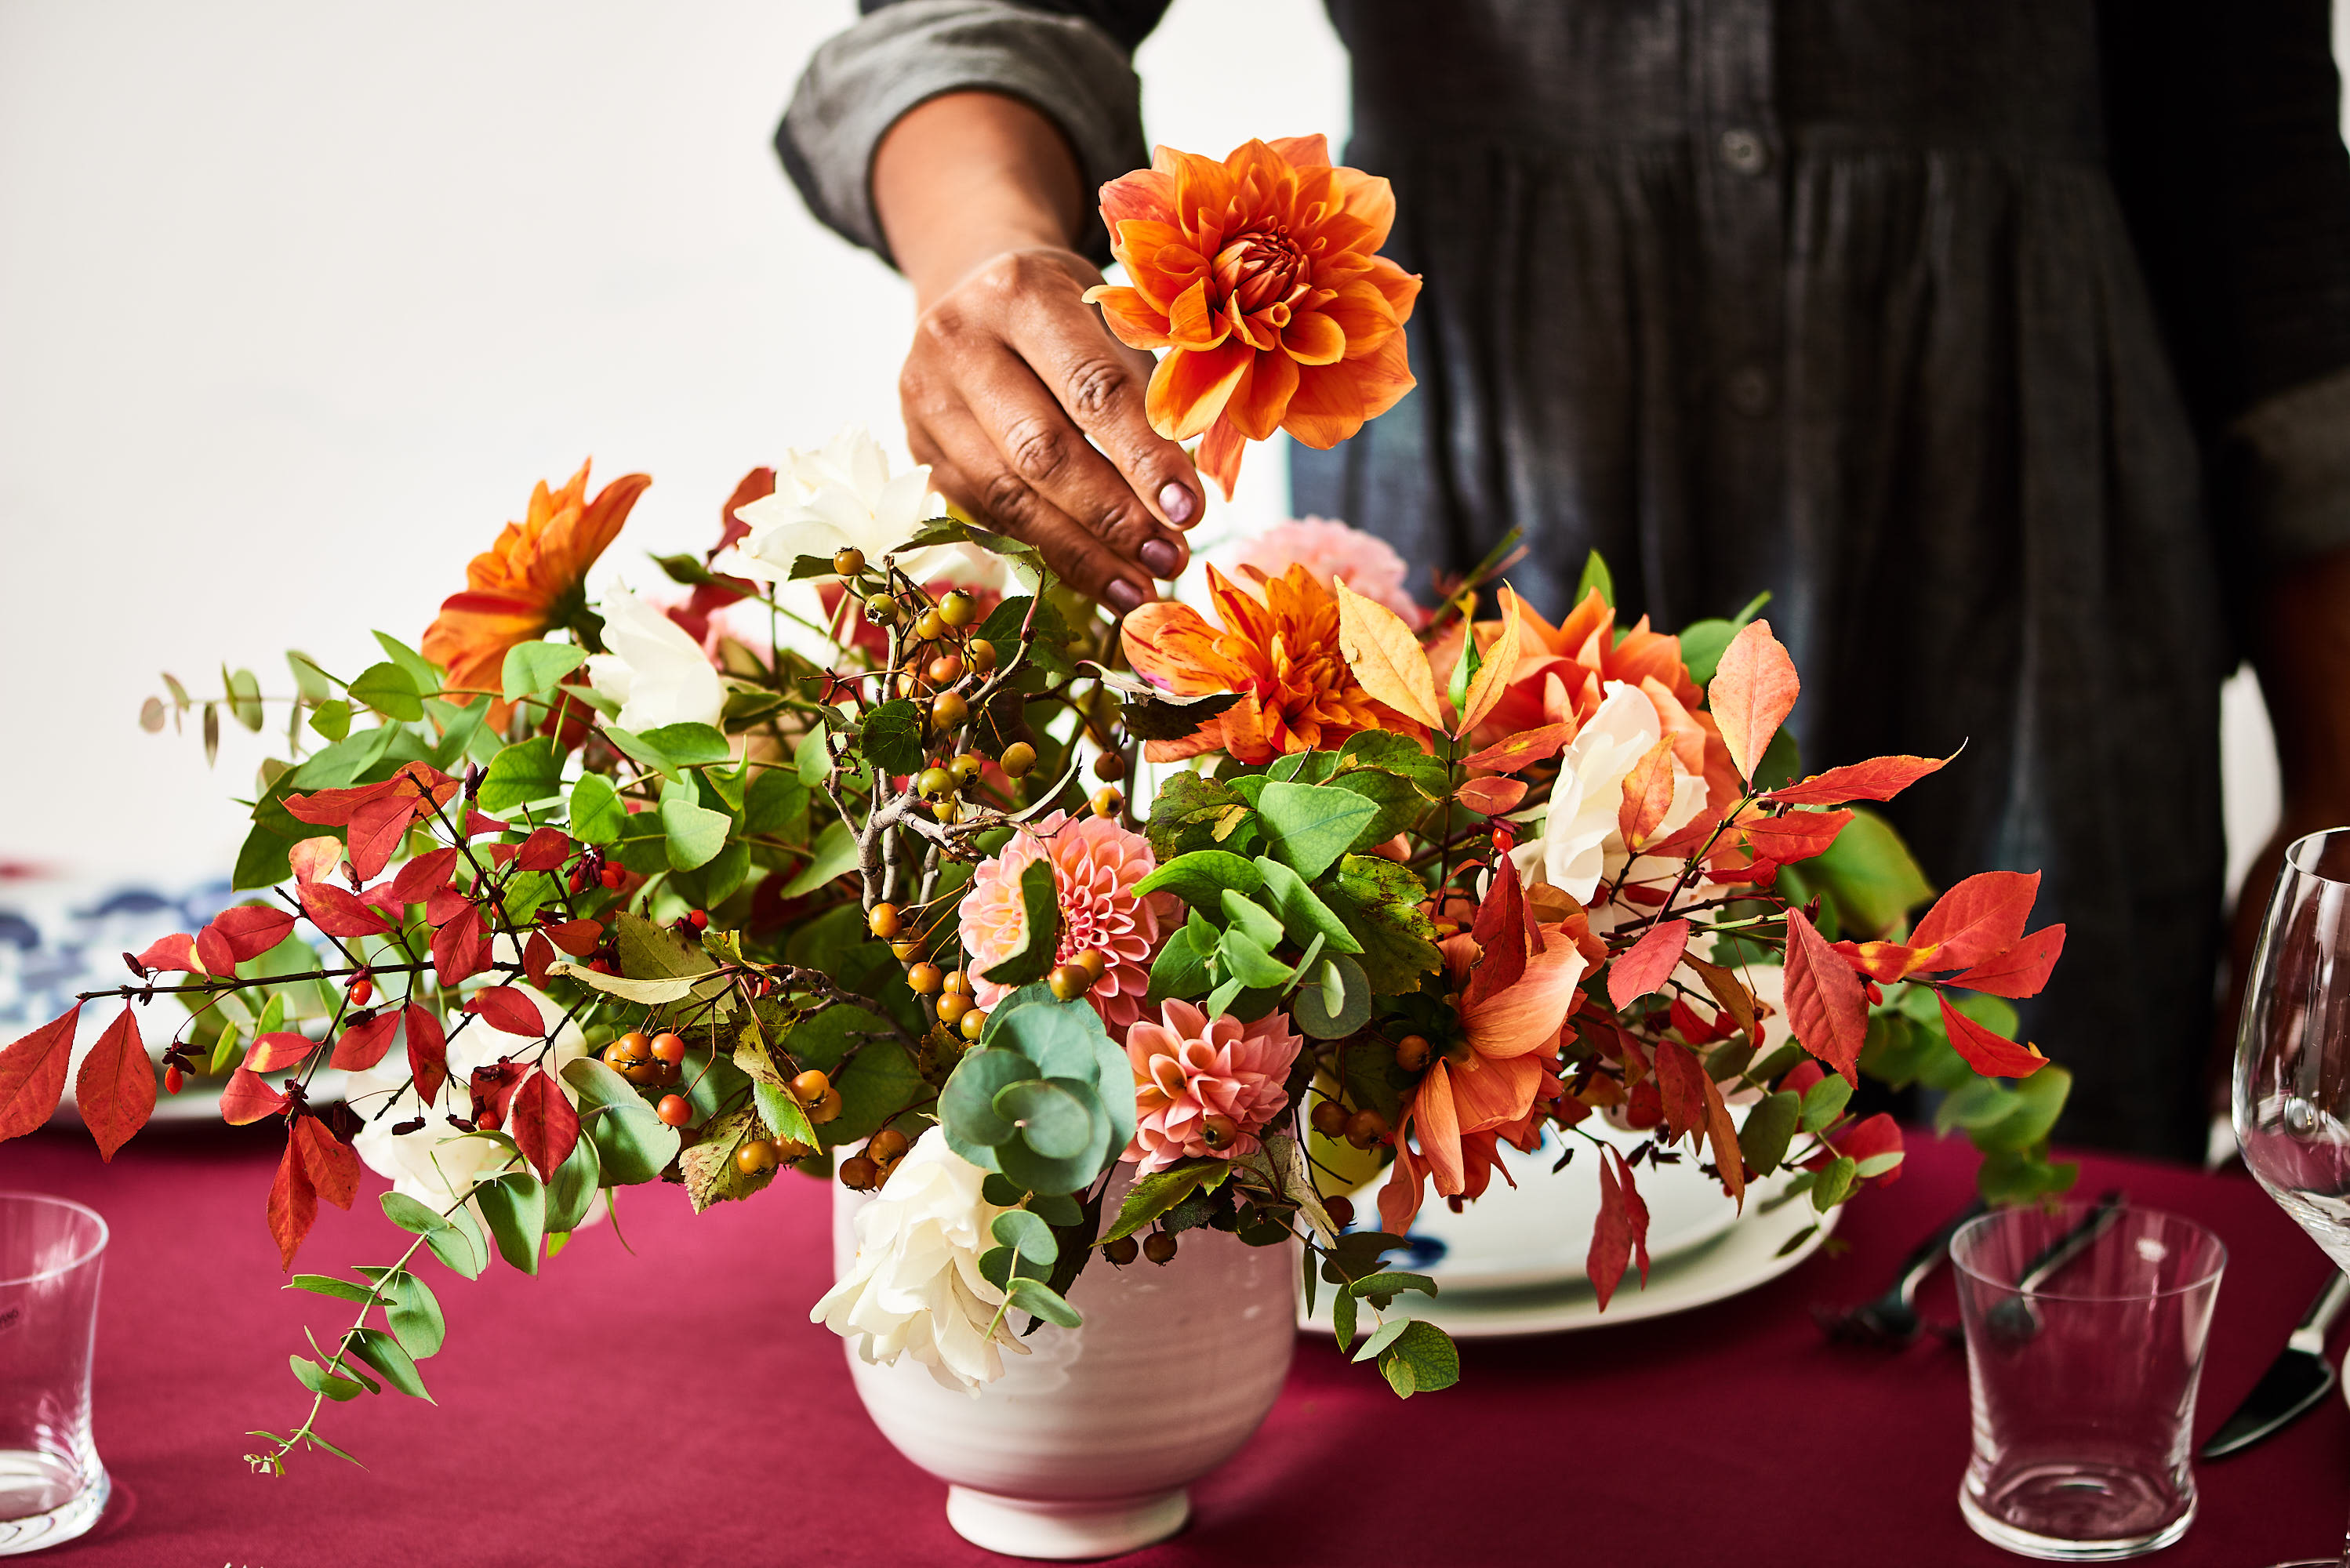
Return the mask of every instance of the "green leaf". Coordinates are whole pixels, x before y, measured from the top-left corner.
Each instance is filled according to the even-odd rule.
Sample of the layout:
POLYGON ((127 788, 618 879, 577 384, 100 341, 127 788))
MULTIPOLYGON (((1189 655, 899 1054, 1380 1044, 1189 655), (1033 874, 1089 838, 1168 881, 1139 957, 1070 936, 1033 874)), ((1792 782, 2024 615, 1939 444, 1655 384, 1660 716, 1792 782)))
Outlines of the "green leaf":
POLYGON ((996 1218, 990 1230, 995 1241, 1012 1249, 1025 1262, 1047 1270, 1058 1256, 1058 1246, 1051 1229, 1041 1217, 1020 1209, 1013 1209, 996 1218))
POLYGON ((1750 1109, 1737 1137, 1743 1159, 1760 1174, 1769 1174, 1781 1165, 1795 1133, 1802 1106, 1801 1098, 1793 1091, 1779 1091, 1762 1099, 1750 1109))
POLYGON ((1230 1161, 1208 1159, 1175 1166, 1138 1179, 1130 1187, 1113 1226, 1099 1239, 1104 1243, 1119 1240, 1148 1226, 1196 1191, 1216 1188, 1232 1173, 1230 1161))
MULTIPOLYGON (((1133 1070, 1124 1051, 1109 1035, 1095 1009, 1081 1002, 1059 1003, 1045 985, 1030 985, 1012 992, 991 1010, 982 1045, 1015 1050, 1036 1064, 1038 1076, 1072 1079, 1097 1089, 1130 1089, 1133 1070)), ((1098 1101, 1108 1119, 1113 1143, 1121 1150, 1132 1141, 1136 1127, 1133 1095, 1129 1093, 1098 1093, 1098 1101)))
POLYGON ((1253 895, 1265 882, 1258 863, 1219 848, 1188 852, 1160 866, 1134 887, 1137 896, 1165 890, 1173 893, 1191 908, 1213 911, 1221 909, 1221 895, 1228 889, 1243 896, 1253 895))
POLYGON ((673 870, 689 871, 708 864, 724 848, 733 820, 725 814, 699 805, 696 792, 691 784, 671 783, 664 785, 658 810, 664 832, 667 860, 673 870))
POLYGON ((1293 967, 1274 958, 1246 932, 1237 928, 1226 931, 1219 943, 1218 955, 1233 980, 1243 988, 1271 989, 1282 986, 1294 977, 1293 967))
POLYGON ((1436 1282, 1429 1275, 1415 1272, 1383 1271, 1353 1281, 1347 1288, 1347 1293, 1359 1299, 1368 1300, 1382 1310, 1393 1296, 1407 1291, 1416 1292, 1434 1296, 1437 1293, 1436 1282))
POLYGON ((334 682, 316 659, 297 649, 287 649, 286 657, 299 694, 306 702, 315 705, 332 700, 334 682))
POLYGON ((359 1382, 326 1372, 322 1366, 296 1353, 289 1355, 289 1364, 296 1378, 306 1389, 340 1403, 354 1398, 366 1391, 359 1382))
POLYGON ((1382 994, 1402 994, 1419 990, 1422 975, 1437 972, 1441 963, 1430 919, 1421 907, 1429 896, 1427 887, 1410 868, 1379 857, 1348 854, 1339 860, 1336 879, 1320 888, 1321 895, 1361 945, 1365 971, 1379 975, 1382 994))
POLYGON ((681 722, 641 732, 638 739, 652 747, 677 768, 714 765, 730 761, 733 748, 724 734, 710 724, 681 722))
POLYGON ((478 804, 484 812, 500 813, 557 796, 561 792, 562 762, 556 753, 552 737, 536 736, 500 751, 489 764, 478 795, 478 804))
POLYGON ((369 1278, 385 1299, 387 1319, 396 1338, 411 1356, 419 1361, 436 1354, 445 1341, 445 1321, 436 1297, 424 1282, 408 1271, 363 1266, 359 1271, 369 1278))
POLYGON ((1400 1336, 1411 1320, 1403 1316, 1386 1322, 1369 1335, 1350 1359, 1357 1363, 1376 1357, 1400 1336))
POLYGON ((1051 860, 1040 857, 1028 863, 1021 874, 1024 939, 1021 949, 982 973, 990 982, 1016 988, 1043 980, 1054 966, 1062 931, 1055 867, 1051 860))
POLYGON ((424 713, 419 684, 409 673, 392 662, 380 662, 368 668, 347 688, 350 698, 394 720, 407 722, 422 720, 424 713))
POLYGON ((553 1174, 547 1191, 546 1226, 550 1232, 570 1232, 585 1220, 602 1182, 599 1156, 592 1136, 578 1137, 571 1152, 553 1174))
POLYGON ((352 711, 348 703, 339 699, 330 699, 317 703, 307 722, 313 731, 331 743, 342 742, 349 733, 352 711))
POLYGON ((633 1087, 613 1069, 593 1057, 580 1057, 564 1065, 560 1076, 578 1094, 582 1128, 596 1144, 601 1179, 616 1187, 652 1181, 678 1156, 681 1140, 678 1130, 663 1124, 633 1087))
POLYGON ((1029 1200, 1029 1210, 1056 1231, 1081 1224, 1084 1217, 1084 1206, 1066 1195, 1033 1195, 1029 1200))
POLYGON ((224 666, 224 682, 232 714, 239 723, 251 732, 258 732, 264 722, 264 711, 257 678, 250 670, 241 669, 232 673, 224 666))
POLYGON ((690 1205, 697 1214, 717 1202, 744 1199, 767 1186, 775 1177, 773 1168, 746 1175, 734 1164, 737 1152, 748 1143, 766 1140, 771 1131, 751 1107, 746 1106, 706 1120, 696 1141, 680 1155, 680 1167, 690 1205))
POLYGON ((1222 911, 1230 931, 1243 934, 1260 948, 1269 951, 1282 943, 1286 933, 1279 919, 1261 905, 1228 888, 1220 895, 1222 911))
POLYGON ((798 743, 794 752, 794 763, 800 782, 811 790, 818 787, 830 770, 831 762, 827 747, 827 726, 819 721, 798 743))
POLYGON ((899 699, 881 703, 863 717, 858 729, 858 751, 879 769, 888 774, 904 775, 920 772, 926 763, 922 738, 923 720, 920 710, 909 700, 899 699))
POLYGON ((810 860, 782 889, 779 897, 786 900, 810 893, 858 867, 858 847, 854 835, 845 823, 837 819, 826 823, 810 849, 810 860))
POLYGON ((1196 947, 1189 926, 1176 930, 1162 947, 1150 970, 1149 1001, 1156 1002, 1173 998, 1189 1000, 1201 995, 1212 986, 1207 965, 1208 953, 1196 947))
POLYGON ((501 1255, 511 1266, 529 1275, 537 1273, 539 1249, 545 1234, 546 1194, 536 1176, 524 1171, 506 1174, 475 1189, 474 1197, 501 1255))
POLYGON ((1017 1125, 1023 1140, 1032 1151, 1049 1159, 1066 1159, 1083 1151, 1092 1134, 1094 1089, 1091 1085, 1070 1080, 1033 1079, 1006 1085, 995 1095, 993 1107, 998 1116, 1017 1125))
POLYGON ((789 1033, 790 1052, 802 1064, 827 1071, 842 1098, 841 1114, 817 1129, 819 1147, 829 1147, 865 1137, 918 1100, 927 1100, 931 1091, 902 1045, 888 1034, 890 1021, 861 1008, 836 1004, 795 1025, 789 1033))
POLYGON ((1933 890, 1905 844, 1885 818, 1865 808, 1854 807, 1854 816, 1825 852, 1803 864, 1805 879, 1824 890, 1836 909, 1846 935, 1865 939, 1887 935, 1914 907, 1932 896, 1933 890))
POLYGON ((956 1065, 939 1098, 939 1116, 950 1145, 965 1158, 986 1168, 995 1168, 992 1154, 983 1158, 972 1149, 992 1150, 1012 1139, 1019 1131, 1013 1118, 997 1109, 996 1097, 1004 1089, 1022 1082, 1042 1082, 1035 1064, 1016 1050, 984 1047, 967 1053, 956 1065))
POLYGON ((386 1385, 404 1394, 432 1402, 412 1358, 390 1332, 369 1327, 361 1327, 351 1331, 350 1352, 380 1375, 386 1385))
POLYGON ((371 1289, 333 1276, 306 1273, 293 1275, 286 1288, 296 1289, 349 1302, 372 1302, 376 1296, 371 1289))
POLYGON ((619 840, 629 826, 628 815, 609 780, 600 774, 586 773, 572 786, 567 812, 570 836, 587 844, 608 845, 619 840))
MULTIPOLYGON (((1029 655, 1030 665, 1050 675, 1066 677, 1076 671, 1065 650, 1071 640, 1066 622, 1049 601, 1035 606, 1035 638, 1029 655)), ((1033 599, 1028 595, 1003 599, 977 630, 977 635, 995 646, 1000 660, 1009 661, 1019 644, 1022 628, 1033 599)))
POLYGON ((1252 808, 1231 784, 1186 771, 1167 779, 1153 797, 1146 834, 1156 857, 1163 866, 1191 851, 1220 848, 1240 854, 1253 835, 1252 808))
POLYGON ((1353 958, 1341 954, 1321 960, 1313 981, 1297 992, 1292 1009, 1293 1019, 1304 1033, 1316 1039, 1341 1039, 1360 1030, 1368 1021, 1371 1010, 1370 984, 1365 971, 1353 958))
POLYGON ((1277 913, 1290 940, 1302 948, 1319 935, 1333 952, 1359 955, 1363 946, 1328 905, 1307 886, 1305 878, 1286 866, 1262 855, 1254 863, 1263 878, 1262 899, 1277 913))
POLYGON ((1588 554, 1570 604, 1580 604, 1594 589, 1597 590, 1606 603, 1612 608, 1617 602, 1611 572, 1600 552, 1595 547, 1588 554))
POLYGON ((1379 1368, 1399 1397, 1409 1397, 1414 1392, 1430 1392, 1452 1386, 1460 1380, 1458 1350, 1445 1332, 1421 1320, 1407 1320, 1403 1332, 1379 1355, 1379 1368))
MULTIPOLYGON (((755 775, 745 793, 743 833, 754 836, 781 833, 806 812, 811 799, 810 790, 793 771, 770 767, 755 775)), ((804 826, 792 832, 795 840, 804 836, 804 826)))
POLYGON ((517 644, 508 649, 502 665, 501 686, 503 698, 509 702, 545 694, 587 660, 587 649, 575 644, 539 640, 517 644))
POLYGON ((445 1219, 414 1199, 389 1191, 379 1199, 387 1218, 402 1229, 425 1237, 428 1246, 452 1271, 468 1279, 477 1278, 487 1266, 487 1251, 477 1226, 464 1208, 457 1208, 445 1219))
MULTIPOLYGON (((1342 1290, 1334 1296, 1332 1306, 1332 1324, 1337 1346, 1341 1353, 1350 1352, 1353 1345, 1358 1316, 1358 1303, 1354 1297, 1342 1290)), ((1317 1282, 1310 1264, 1311 1254, 1307 1253, 1309 1263, 1305 1275, 1309 1294, 1317 1282)), ((1308 1311, 1312 1310, 1309 1301, 1308 1311)))
POLYGON ((1363 828, 1375 817, 1380 808, 1371 801, 1347 792, 1295 784, 1266 784, 1258 798, 1257 811, 1272 853, 1310 881, 1316 877, 1350 847, 1363 828))
POLYGON ((1328 781, 1328 787, 1352 792, 1374 804, 1376 814, 1359 828, 1349 847, 1367 850, 1418 826, 1430 810, 1431 803, 1419 785, 1403 775, 1370 768, 1360 768, 1337 774, 1328 781))
POLYGON ((1853 1093, 1853 1085, 1841 1076, 1831 1074, 1811 1085, 1803 1095, 1800 1125, 1804 1132, 1816 1134, 1830 1127, 1842 1114, 1853 1093))
POLYGON ((441 686, 442 671, 414 649, 379 629, 370 634, 391 661, 410 677, 419 692, 436 690, 441 686))
POLYGON ((1065 1328, 1076 1328, 1082 1325, 1082 1316, 1060 1295, 1053 1291, 1042 1281, 1023 1276, 1012 1280, 1008 1293, 1012 1303, 1039 1318, 1065 1328))
POLYGON ((1817 1172, 1810 1192, 1814 1210, 1824 1213, 1849 1196, 1857 1173, 1857 1162, 1847 1156, 1838 1155, 1817 1172))

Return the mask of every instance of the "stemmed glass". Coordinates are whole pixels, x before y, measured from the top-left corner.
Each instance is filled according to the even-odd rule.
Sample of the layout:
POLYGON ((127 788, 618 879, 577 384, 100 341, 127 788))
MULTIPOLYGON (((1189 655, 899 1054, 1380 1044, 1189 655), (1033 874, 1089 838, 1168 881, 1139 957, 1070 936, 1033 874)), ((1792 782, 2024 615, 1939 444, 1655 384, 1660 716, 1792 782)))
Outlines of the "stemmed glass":
MULTIPOLYGON (((2241 1027, 2233 1085, 2233 1121, 2246 1165, 2268 1192, 2343 1270, 2350 1271, 2350 827, 2303 836, 2290 846, 2264 919, 2241 1027)), ((2279 1568, 2350 1568, 2350 1532, 2339 1557, 2303 1560, 2279 1568)))

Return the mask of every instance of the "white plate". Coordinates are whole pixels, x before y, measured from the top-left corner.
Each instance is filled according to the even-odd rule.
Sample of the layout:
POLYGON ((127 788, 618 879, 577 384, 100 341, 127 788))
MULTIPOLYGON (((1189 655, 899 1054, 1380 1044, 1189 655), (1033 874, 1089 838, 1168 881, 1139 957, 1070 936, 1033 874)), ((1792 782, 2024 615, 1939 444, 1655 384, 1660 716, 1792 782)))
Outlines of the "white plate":
MULTIPOLYGON (((1560 1150, 1556 1134, 1547 1132, 1542 1147, 1531 1154, 1501 1145, 1503 1167, 1517 1184, 1513 1189, 1497 1174, 1483 1195, 1456 1214, 1431 1190, 1410 1228, 1412 1270, 1430 1274, 1447 1293, 1557 1286, 1587 1280, 1586 1257, 1600 1199, 1596 1152, 1577 1136, 1578 1159, 1554 1176, 1560 1150)), ((1737 1212, 1716 1180, 1701 1173, 1696 1159, 1685 1157, 1678 1165, 1640 1166, 1637 1188, 1649 1212, 1649 1251, 1657 1262, 1718 1238, 1735 1221, 1737 1212)), ((1377 1221, 1377 1195, 1389 1174, 1384 1171, 1351 1196, 1362 1225, 1377 1221)), ((1619 1131, 1593 1117, 1584 1127, 1628 1153, 1648 1135, 1619 1131)))
MULTIPOLYGON (((1768 1200, 1783 1190, 1783 1175, 1750 1189, 1747 1209, 1703 1245, 1685 1249, 1669 1260, 1656 1256, 1645 1288, 1636 1271, 1628 1272, 1604 1314, 1587 1278, 1546 1285, 1481 1292, 1442 1291, 1433 1299, 1412 1294, 1398 1298, 1397 1305, 1462 1339, 1564 1332, 1617 1324, 1686 1311, 1741 1294, 1783 1274, 1815 1251, 1841 1218, 1842 1206, 1820 1217, 1802 1196, 1766 1210, 1768 1200)), ((1329 1290, 1318 1291, 1318 1313, 1301 1315, 1300 1329, 1327 1334, 1329 1290)), ((1399 1254, 1391 1254, 1389 1266, 1409 1268, 1399 1254)))

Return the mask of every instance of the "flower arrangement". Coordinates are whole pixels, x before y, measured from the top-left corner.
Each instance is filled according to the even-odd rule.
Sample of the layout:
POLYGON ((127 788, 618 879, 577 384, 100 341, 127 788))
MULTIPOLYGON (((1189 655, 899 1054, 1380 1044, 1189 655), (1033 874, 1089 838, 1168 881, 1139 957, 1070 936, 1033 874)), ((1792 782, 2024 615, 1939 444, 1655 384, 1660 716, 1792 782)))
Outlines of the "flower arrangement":
MULTIPOLYGON (((2037 877, 2002 871, 1967 878, 1908 924, 1930 891, 1867 803, 1886 801, 1945 760, 1884 757, 1799 778, 1783 722, 1799 682, 1758 607, 1671 635, 1620 620, 1596 556, 1558 624, 1500 579, 1506 559, 1450 586, 1432 615, 1397 603, 1386 556, 1341 524, 1263 540, 1233 574, 1210 573, 1209 613, 1168 602, 1117 621, 946 504, 859 432, 754 472, 734 491, 706 555, 659 557, 681 603, 586 585, 648 480, 540 486, 415 646, 354 670, 289 654, 290 697, 265 700, 248 670, 201 703, 168 678, 146 722, 199 713, 208 751, 224 714, 258 731, 266 700, 287 708, 286 757, 264 764, 236 882, 257 894, 200 929, 125 956, 130 981, 81 1003, 120 1002, 75 1079, 79 1108, 109 1159, 169 1091, 217 1083, 223 1117, 286 1130, 265 1220, 289 1272, 323 1201, 348 1208, 363 1165, 391 1178, 384 1213, 413 1238, 396 1258, 345 1274, 294 1273, 293 1285, 346 1303, 349 1323, 294 1369, 310 1414, 250 1458, 273 1474, 318 1431, 326 1407, 381 1390, 418 1395, 444 1326, 420 1251, 472 1279, 494 1261, 534 1273, 621 1194, 654 1182, 698 1210, 755 1198, 786 1168, 873 1193, 855 1261, 814 1313, 871 1360, 904 1356, 976 1391, 1027 1346, 1015 1324, 1075 1325, 1066 1294, 1087 1267, 1180 1266, 1180 1237, 1206 1226, 1298 1252, 1308 1301, 1327 1290, 1344 1344, 1401 1396, 1454 1381, 1458 1360, 1442 1333, 1395 1302, 1434 1282, 1381 1265, 1422 1204, 1476 1199, 1502 1143, 1590 1151, 1604 1197, 1589 1268, 1602 1299, 1648 1266, 1638 1168, 1688 1158, 1742 1204, 1768 1180, 1822 1213, 1899 1172, 1898 1130, 1847 1107, 1860 1073, 1945 1091, 1944 1120, 1984 1148, 1985 1190, 2005 1199, 2055 1190, 2045 1140, 2068 1080, 2014 1042, 2009 1007, 2044 984, 2064 929, 2024 930, 2037 877), (1147 763, 1165 775, 1143 800, 1122 790, 1147 763)), ((1318 140, 1250 145, 1222 164, 1162 154, 1162 169, 1109 188, 1134 297, 1106 298, 1111 321, 1171 322, 1169 427, 1267 434, 1285 416, 1335 440, 1409 384, 1396 328, 1414 283, 1372 254, 1392 206, 1380 182, 1328 167, 1318 140), (1250 216, 1311 210, 1320 236, 1250 216)), ((65 1086, 79 1006, 0 1052, 0 1139, 49 1116, 65 1086)))

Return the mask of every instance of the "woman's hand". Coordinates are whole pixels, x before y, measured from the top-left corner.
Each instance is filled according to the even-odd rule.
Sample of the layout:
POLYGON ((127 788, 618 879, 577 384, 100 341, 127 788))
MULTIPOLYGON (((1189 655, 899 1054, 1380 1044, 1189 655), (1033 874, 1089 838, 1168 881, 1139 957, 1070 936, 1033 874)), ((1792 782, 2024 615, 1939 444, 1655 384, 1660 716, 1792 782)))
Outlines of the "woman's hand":
POLYGON ((1155 597, 1151 578, 1174 578, 1190 554, 1180 533, 1201 514, 1201 483, 1180 447, 1152 431, 1144 407, 1152 358, 1118 342, 1082 296, 1102 275, 1067 245, 1087 217, 1076 162, 1054 123, 1023 101, 986 92, 955 92, 926 101, 898 120, 876 150, 872 172, 874 204, 899 265, 916 288, 920 317, 899 384, 910 448, 943 494, 1005 533, 1036 546, 1057 575, 1123 614, 1155 597))
POLYGON ((1150 429, 1144 403, 1153 359, 1117 340, 1081 295, 1102 276, 1083 256, 1055 246, 1030 246, 995 254, 952 284, 922 309, 899 382, 908 440, 915 460, 932 465, 934 484, 949 498, 1043 552, 1048 563, 1074 586, 1124 614, 1154 597, 1149 578, 1173 578, 1189 557, 1180 532, 1199 516, 1198 479, 1183 450, 1150 429))

